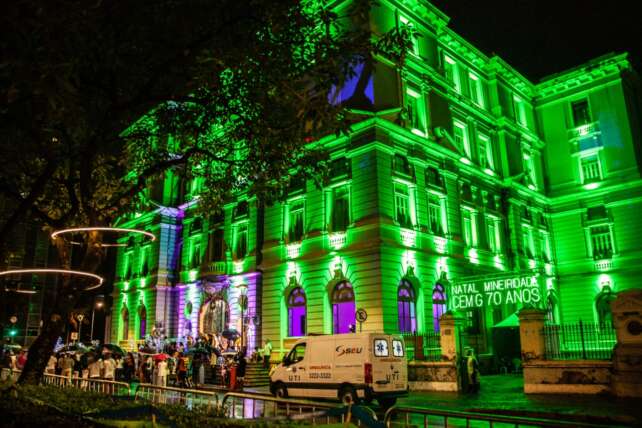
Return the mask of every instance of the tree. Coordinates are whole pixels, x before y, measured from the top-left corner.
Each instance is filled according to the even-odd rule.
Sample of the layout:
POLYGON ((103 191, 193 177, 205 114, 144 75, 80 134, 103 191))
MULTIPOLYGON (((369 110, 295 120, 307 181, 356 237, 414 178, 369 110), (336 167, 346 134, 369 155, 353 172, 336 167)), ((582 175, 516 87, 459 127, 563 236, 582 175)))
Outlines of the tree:
MULTIPOLYGON (((353 75, 357 64, 370 63, 375 55, 384 54, 402 63, 409 33, 405 27, 374 38, 368 23, 369 0, 356 0, 339 15, 320 1, 219 0, 153 1, 125 2, 109 0, 88 3, 80 0, 21 0, 5 5, 0 22, 3 34, 0 43, 5 57, 0 68, 2 87, 2 155, 0 159, 0 196, 10 208, 0 222, 0 256, 5 248, 4 238, 20 218, 33 217, 49 230, 70 226, 111 224, 141 198, 147 185, 169 169, 206 180, 199 206, 214 212, 233 193, 242 189, 266 202, 280 198, 293 175, 316 176, 324 167, 324 152, 312 143, 328 133, 348 130, 344 104, 328 103, 328 94, 353 75)), ((45 318, 41 334, 34 342, 20 382, 37 382, 69 314, 86 284, 65 276, 45 318)), ((105 257, 102 234, 90 233, 81 247, 72 247, 62 239, 54 240, 61 266, 96 272, 105 257)))

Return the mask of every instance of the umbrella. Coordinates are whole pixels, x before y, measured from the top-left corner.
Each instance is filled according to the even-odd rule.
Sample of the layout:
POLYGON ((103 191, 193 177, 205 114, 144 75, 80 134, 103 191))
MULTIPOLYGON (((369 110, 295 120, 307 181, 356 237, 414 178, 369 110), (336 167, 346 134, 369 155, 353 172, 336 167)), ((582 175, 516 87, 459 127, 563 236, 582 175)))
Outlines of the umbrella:
POLYGON ((233 329, 227 329, 229 330, 225 330, 222 332, 222 336, 230 340, 234 340, 240 336, 239 332, 237 330, 233 329))
POLYGON ((114 344, 103 344, 102 347, 103 348, 102 352, 105 353, 109 352, 114 354, 125 355, 125 353, 123 349, 118 346, 114 344))
POLYGON ((153 356, 154 361, 161 361, 165 360, 169 357, 167 354, 161 353, 162 354, 157 354, 153 356))

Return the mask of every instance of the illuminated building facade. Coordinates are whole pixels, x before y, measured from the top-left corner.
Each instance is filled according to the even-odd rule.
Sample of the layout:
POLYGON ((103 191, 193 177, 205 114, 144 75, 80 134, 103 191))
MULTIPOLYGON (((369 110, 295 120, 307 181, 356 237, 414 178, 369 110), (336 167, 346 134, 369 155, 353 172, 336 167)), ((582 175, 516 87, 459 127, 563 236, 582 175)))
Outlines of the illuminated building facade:
POLYGON ((199 183, 184 185, 172 174, 148 193, 159 207, 138 210, 124 225, 146 228, 159 236, 158 241, 141 246, 134 241, 119 254, 115 287, 112 340, 139 340, 159 320, 170 337, 214 333, 230 328, 246 330, 250 347, 271 338, 276 351, 287 349, 292 338, 311 333, 344 333, 356 324, 355 309, 364 308, 369 316, 362 329, 409 333, 439 330, 438 317, 450 308, 466 317, 466 342, 480 353, 492 353, 491 329, 527 304, 547 309, 550 322, 609 322, 608 304, 616 292, 636 286, 641 272, 642 200, 639 83, 626 55, 609 55, 533 84, 500 58, 486 56, 448 28, 448 18, 426 1, 384 1, 372 11, 371 26, 382 33, 396 25, 410 25, 417 33, 406 67, 398 72, 382 57, 373 67, 361 67, 353 81, 329 97, 331 102, 345 102, 351 109, 353 132, 348 136, 327 138, 324 142, 332 161, 322 189, 309 182, 292 183, 286 202, 266 207, 240 195, 228 204, 220 218, 199 218, 193 215, 199 183))

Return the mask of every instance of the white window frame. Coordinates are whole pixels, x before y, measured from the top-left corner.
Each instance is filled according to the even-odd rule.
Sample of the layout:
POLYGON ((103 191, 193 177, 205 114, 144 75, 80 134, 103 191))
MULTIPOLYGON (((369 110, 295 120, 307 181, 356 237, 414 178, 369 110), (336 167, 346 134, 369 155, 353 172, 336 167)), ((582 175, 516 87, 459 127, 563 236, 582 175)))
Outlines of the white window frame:
POLYGON ((469 79, 469 85, 470 97, 474 104, 482 108, 485 108, 485 101, 483 91, 483 87, 481 79, 476 73, 471 72, 470 71, 468 75, 469 79))
POLYGON ((471 248, 476 248, 478 244, 478 239, 476 219, 477 214, 475 210, 464 207, 462 207, 462 233, 466 247, 471 248), (470 231, 467 227, 468 223, 470 226, 470 231))
POLYGON ((466 157, 471 160, 472 154, 472 148, 470 140, 468 133, 468 125, 458 120, 453 120, 453 137, 457 143, 461 145, 461 149, 466 157), (461 143, 457 140, 456 128, 461 131, 462 139, 461 143))
POLYGON ((461 86, 461 79, 459 75, 459 65, 456 60, 455 60, 450 56, 444 52, 443 56, 443 60, 444 72, 449 66, 452 71, 452 77, 451 79, 445 71, 445 76, 447 80, 451 82, 456 92, 461 94, 462 91, 461 86), (446 64, 450 64, 448 66, 446 64))
POLYGON ((528 128, 528 119, 526 109, 526 104, 524 100, 520 97, 514 94, 513 99, 515 118, 516 123, 520 125, 525 128, 528 128))
POLYGON ((411 128, 412 132, 417 134, 421 136, 426 136, 425 132, 426 128, 425 108, 423 95, 410 87, 406 87, 406 97, 413 99, 416 105, 416 114, 418 123, 411 124, 411 128))
POLYGON ((492 171, 495 171, 494 152, 492 142, 489 136, 480 132, 478 135, 479 161, 481 168, 486 168, 492 171))
POLYGON ((489 249, 492 253, 497 254, 501 254, 502 250, 501 244, 500 221, 497 217, 488 215, 487 218, 487 234, 489 249), (491 240, 491 235, 492 237, 492 243, 491 240))
POLYGON ((612 223, 599 223, 597 224, 591 224, 587 229, 587 241, 590 249, 589 256, 596 260, 601 260, 599 259, 595 259, 595 244, 593 232, 592 230, 596 228, 608 228, 608 233, 603 233, 600 235, 607 235, 610 245, 610 255, 608 258, 612 257, 616 252, 614 236, 613 231, 613 227, 612 223))
POLYGON ((428 192, 427 198, 428 220, 428 224, 430 228, 432 215, 431 210, 437 209, 439 213, 439 221, 441 225, 442 235, 439 235, 431 231, 429 232, 438 236, 444 236, 448 233, 447 224, 446 197, 443 195, 431 192, 428 192), (433 203, 436 201, 438 203, 433 203))

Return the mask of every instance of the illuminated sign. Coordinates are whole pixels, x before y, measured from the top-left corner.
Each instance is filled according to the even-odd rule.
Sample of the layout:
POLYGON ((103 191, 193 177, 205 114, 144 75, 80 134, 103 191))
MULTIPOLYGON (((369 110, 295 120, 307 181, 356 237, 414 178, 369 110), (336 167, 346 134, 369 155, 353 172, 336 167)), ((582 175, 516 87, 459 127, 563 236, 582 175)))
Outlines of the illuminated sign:
POLYGON ((497 279, 486 280, 482 278, 453 284, 450 288, 450 295, 448 300, 452 310, 465 310, 475 308, 499 306, 505 304, 517 304, 515 303, 537 305, 541 300, 540 285, 538 281, 538 276, 530 275, 515 275, 511 276, 507 276, 497 279))

